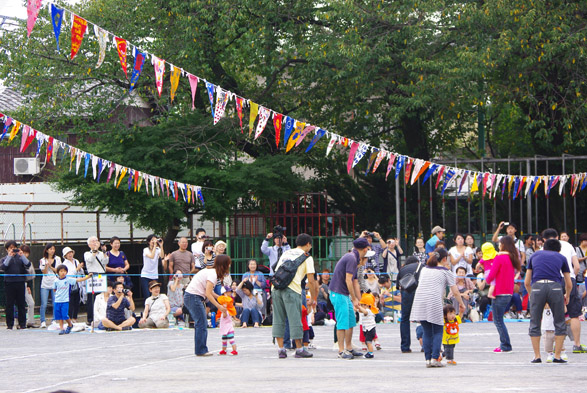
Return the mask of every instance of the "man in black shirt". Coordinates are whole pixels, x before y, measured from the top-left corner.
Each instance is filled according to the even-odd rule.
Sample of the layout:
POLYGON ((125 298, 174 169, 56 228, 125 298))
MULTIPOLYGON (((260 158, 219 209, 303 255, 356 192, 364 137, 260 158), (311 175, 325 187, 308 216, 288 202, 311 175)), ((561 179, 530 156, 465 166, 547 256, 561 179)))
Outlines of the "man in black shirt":
POLYGON ((410 344, 411 346, 410 319, 409 319, 415 293, 415 288, 410 291, 401 288, 400 280, 408 274, 411 274, 418 278, 417 270, 420 265, 418 258, 414 256, 411 256, 406 259, 406 263, 399 271, 397 278, 397 286, 401 291, 401 311, 402 315, 400 325, 401 344, 400 345, 402 353, 411 353, 410 344))
POLYGON ((12 240, 6 243, 5 247, 7 251, 7 256, 0 261, 0 267, 6 275, 4 279, 5 283, 6 305, 6 323, 9 330, 13 330, 14 320, 14 307, 16 304, 18 311, 18 322, 21 329, 26 329, 26 317, 25 284, 26 278, 24 274, 27 273, 31 264, 24 254, 22 250, 18 249, 18 244, 12 240))

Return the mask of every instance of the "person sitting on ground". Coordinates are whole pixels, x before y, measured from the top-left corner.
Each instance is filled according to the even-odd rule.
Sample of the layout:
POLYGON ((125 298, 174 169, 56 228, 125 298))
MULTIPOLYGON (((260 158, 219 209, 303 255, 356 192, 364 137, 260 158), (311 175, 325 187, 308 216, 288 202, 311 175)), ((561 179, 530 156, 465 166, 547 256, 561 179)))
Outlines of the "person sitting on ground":
POLYGON ((113 283, 109 281, 107 283, 107 291, 97 295, 94 302, 94 320, 93 322, 95 327, 99 329, 104 329, 104 326, 100 324, 105 317, 106 319, 107 311, 107 306, 108 300, 112 294, 113 290, 113 283))
POLYGON ((379 293, 380 288, 379 281, 376 274, 375 273, 372 268, 368 268, 365 272, 366 273, 365 284, 365 288, 367 289, 366 293, 372 293, 370 294, 379 293))
POLYGON ((386 275, 382 275, 379 280, 379 283, 381 287, 380 298, 381 303, 383 307, 382 312, 384 316, 394 316, 397 312, 401 310, 401 292, 395 288, 392 284, 390 278, 386 275))
MULTIPOLYGON (((465 276, 467 271, 465 267, 459 266, 456 271, 456 285, 461 295, 462 300, 465 305, 466 311, 465 309, 464 315, 468 315, 471 294, 474 292, 475 286, 471 280, 465 276)), ((452 301, 454 309, 458 308, 459 304, 457 300, 451 291, 447 297, 448 300, 452 301)))
POLYGON ((140 321, 139 322, 139 328, 168 328, 169 326, 168 314, 170 313, 170 305, 168 297, 164 294, 159 293, 161 285, 158 281, 154 280, 149 283, 149 291, 151 292, 151 296, 145 300, 145 307, 140 321))
POLYGON ((177 271, 172 280, 169 281, 168 286, 167 293, 169 301, 170 307, 170 311, 177 320, 184 322, 183 314, 184 296, 184 285, 182 280, 183 276, 181 272, 177 271))
POLYGON ((330 270, 324 269, 318 280, 319 288, 318 296, 317 301, 317 307, 320 312, 326 313, 332 310, 332 308, 329 304, 329 292, 330 270))
POLYGON ((242 327, 245 329, 251 320, 255 327, 258 328, 262 320, 261 309, 263 303, 260 293, 255 292, 253 286, 250 281, 245 281, 243 280, 236 289, 236 293, 241 297, 243 310, 240 318, 242 323, 242 327))
POLYGON ((115 330, 119 331, 124 330, 131 330, 136 321, 137 320, 133 317, 126 318, 125 313, 125 308, 134 311, 135 309, 135 305, 132 297, 132 293, 129 289, 125 292, 123 283, 119 282, 115 282, 113 285, 113 295, 108 300, 107 304, 106 317, 102 321, 103 326, 108 330, 115 330))

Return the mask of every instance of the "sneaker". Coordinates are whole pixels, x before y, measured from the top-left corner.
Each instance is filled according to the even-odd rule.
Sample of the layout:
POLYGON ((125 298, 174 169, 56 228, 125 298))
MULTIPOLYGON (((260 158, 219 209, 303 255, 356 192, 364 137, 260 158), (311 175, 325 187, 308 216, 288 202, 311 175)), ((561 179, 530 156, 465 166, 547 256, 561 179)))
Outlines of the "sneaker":
POLYGON ((494 349, 493 352, 495 353, 499 353, 503 352, 500 347, 498 347, 494 349))
POLYGON ((227 351, 224 349, 220 351, 219 354, 220 355, 227 355, 227 351))
POLYGON ((374 354, 369 352, 368 352, 363 356, 368 359, 374 358, 374 354))
POLYGON ((457 365, 457 362, 454 360, 448 360, 447 363, 449 365, 457 365))
POLYGON ((563 364, 567 364, 568 362, 566 360, 554 358, 553 363, 563 364))
POLYGON ((61 330, 59 333, 59 335, 63 335, 67 333, 65 333, 66 331, 65 330, 61 330))
POLYGON ((566 360, 564 361, 568 361, 568 354, 567 356, 566 351, 561 351, 561 359, 566 360))
POLYGON ((44 321, 42 322, 41 323, 40 328, 46 328, 47 326, 46 327, 46 322, 44 321))
POLYGON ((234 351, 231 351, 231 355, 236 356, 234 355, 238 355, 238 352, 236 350, 232 350, 234 351))
POLYGON ((304 349, 300 349, 302 350, 296 350, 295 354, 295 358, 309 358, 313 357, 313 354, 309 352, 304 349))
POLYGON ((339 351, 338 358, 339 358, 347 360, 350 360, 354 358, 354 357, 350 352, 345 350, 346 351, 340 352, 339 351))
POLYGON ((316 349, 316 347, 313 343, 309 343, 308 348, 309 349, 314 350, 312 349, 316 349))
POLYGON ((195 356, 202 357, 206 357, 213 356, 213 354, 214 353, 208 352, 203 354, 197 355, 195 356))
POLYGON ((583 345, 574 345, 573 348, 573 353, 586 353, 587 351, 587 347, 583 345))
POLYGON ((431 367, 434 368, 438 368, 445 367, 445 366, 442 362, 437 359, 433 359, 431 362, 431 367))
POLYGON ((382 348, 380 344, 378 343, 375 344, 376 350, 381 350, 382 348))
POLYGON ((427 360, 426 363, 426 368, 431 368, 432 366, 431 360, 427 360))
MULTIPOLYGON (((535 358, 530 362, 534 364, 541 363, 542 363, 542 362, 541 358, 535 358)), ((555 358, 554 360, 556 360, 555 358)))
MULTIPOLYGON (((554 353, 550 352, 549 354, 548 352, 546 363, 553 363, 554 357, 554 353)), ((562 359, 562 354, 561 357, 562 359)))
POLYGON ((67 326, 67 328, 65 330, 65 334, 70 334, 71 330, 72 330, 72 326, 67 326))
POLYGON ((278 358, 282 359, 287 358, 287 352, 285 348, 278 350, 278 358))
POLYGON ((360 357, 364 356, 364 353, 356 350, 354 349, 350 351, 346 351, 349 352, 352 356, 356 357, 360 357))
MULTIPOLYGON (((403 350, 400 352, 406 354, 408 353, 412 353, 412 351, 408 349, 409 350, 403 350)), ((420 351, 423 352, 423 349, 420 351)))

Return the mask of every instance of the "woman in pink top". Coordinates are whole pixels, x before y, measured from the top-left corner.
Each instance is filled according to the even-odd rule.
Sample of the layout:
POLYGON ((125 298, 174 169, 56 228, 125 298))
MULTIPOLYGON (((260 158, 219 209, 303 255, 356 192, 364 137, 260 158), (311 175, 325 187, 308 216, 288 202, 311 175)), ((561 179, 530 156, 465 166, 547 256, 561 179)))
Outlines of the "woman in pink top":
POLYGON ((494 322, 500 337, 500 346, 495 349, 494 352, 511 352, 512 348, 508 332, 503 319, 506 310, 510 303, 514 288, 514 279, 516 272, 520 272, 521 264, 518 251, 512 238, 508 236, 505 236, 500 239, 500 252, 493 260, 491 268, 486 278, 486 282, 490 282, 495 281, 494 298, 492 301, 493 317, 494 322))

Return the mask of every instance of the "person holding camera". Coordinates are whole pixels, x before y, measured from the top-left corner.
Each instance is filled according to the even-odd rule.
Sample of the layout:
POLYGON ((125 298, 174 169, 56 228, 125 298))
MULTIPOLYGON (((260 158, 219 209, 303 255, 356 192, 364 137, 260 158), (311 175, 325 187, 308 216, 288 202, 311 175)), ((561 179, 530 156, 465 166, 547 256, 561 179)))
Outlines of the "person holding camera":
POLYGON ((141 295, 146 299, 150 293, 149 288, 151 280, 159 280, 158 270, 159 258, 165 258, 165 253, 163 247, 163 240, 157 237, 153 234, 150 234, 147 238, 148 247, 144 248, 143 253, 143 266, 141 272, 140 285, 141 283, 141 295))
POLYGON ((7 251, 7 256, 1 260, 0 266, 6 276, 4 276, 6 300, 6 322, 8 330, 12 330, 14 325, 14 307, 16 304, 18 311, 18 323, 21 329, 26 329, 26 302, 25 298, 26 276, 23 274, 27 273, 31 264, 14 240, 6 242, 5 247, 7 251))
MULTIPOLYGON (((84 260, 86 273, 90 273, 101 274, 106 273, 105 267, 108 263, 108 258, 104 253, 106 248, 105 245, 101 244, 99 240, 96 236, 91 236, 87 239, 87 243, 91 250, 84 253, 84 260)), ((87 291, 87 298, 86 306, 87 312, 87 324, 90 325, 93 320, 94 298, 94 292, 87 291)))
POLYGON ((285 227, 275 226, 274 228, 274 232, 268 233, 265 239, 262 243, 261 248, 261 252, 268 256, 269 260, 270 270, 270 276, 274 276, 274 267, 277 263, 285 251, 290 250, 291 248, 287 241, 287 238, 284 233, 286 229, 285 227), (273 246, 269 247, 269 242, 273 239, 273 246))
POLYGON ((196 231, 196 237, 197 241, 191 245, 192 254, 197 258, 201 255, 203 254, 202 247, 203 249, 203 244, 204 242, 208 237, 204 228, 197 228, 196 231))
POLYGON ((498 243, 503 236, 498 235, 505 226, 506 235, 512 238, 514 242, 515 246, 519 253, 521 264, 525 266, 526 258, 525 247, 523 241, 516 237, 517 228, 514 223, 501 221, 498 226, 492 237, 492 243, 498 243))
POLYGON ((170 305, 168 297, 164 294, 160 293, 161 284, 156 281, 151 281, 149 285, 149 289, 151 292, 151 296, 145 300, 145 307, 140 321, 139 322, 139 328, 169 328, 169 322, 167 317, 170 312, 170 305))
POLYGON ((101 321, 104 328, 118 331, 125 330, 130 330, 136 321, 134 317, 126 318, 125 309, 133 311, 135 310, 135 305, 132 297, 133 293, 129 290, 124 288, 123 282, 115 282, 113 285, 113 295, 108 299, 106 313, 106 317, 101 321))

